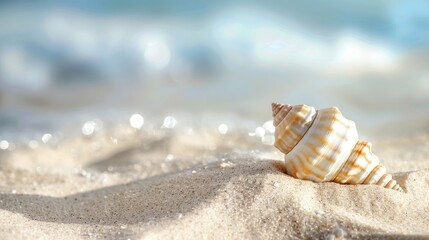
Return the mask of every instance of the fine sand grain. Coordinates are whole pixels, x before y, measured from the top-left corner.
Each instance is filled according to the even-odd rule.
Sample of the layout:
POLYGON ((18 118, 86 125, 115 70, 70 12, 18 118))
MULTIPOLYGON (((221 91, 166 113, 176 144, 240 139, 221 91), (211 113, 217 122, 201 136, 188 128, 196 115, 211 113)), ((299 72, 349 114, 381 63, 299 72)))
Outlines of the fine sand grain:
MULTIPOLYGON (((370 185, 342 185, 334 183, 317 183, 295 179, 286 175, 282 161, 253 156, 237 157, 229 161, 215 161, 208 164, 193 165, 181 170, 146 177, 130 181, 127 177, 109 176, 109 182, 91 181, 77 174, 45 173, 18 168, 5 164, 0 173, 0 239, 197 239, 315 239, 321 238, 334 239, 348 238, 359 239, 429 239, 429 170, 413 168, 427 164, 428 159, 421 152, 428 148, 427 141, 417 143, 426 147, 412 152, 395 148, 393 142, 381 144, 381 156, 399 157, 404 154, 411 159, 409 163, 401 162, 404 170, 413 169, 412 171, 395 173, 394 177, 404 189, 405 193, 370 185)), ((395 167, 394 159, 386 165, 395 167)))

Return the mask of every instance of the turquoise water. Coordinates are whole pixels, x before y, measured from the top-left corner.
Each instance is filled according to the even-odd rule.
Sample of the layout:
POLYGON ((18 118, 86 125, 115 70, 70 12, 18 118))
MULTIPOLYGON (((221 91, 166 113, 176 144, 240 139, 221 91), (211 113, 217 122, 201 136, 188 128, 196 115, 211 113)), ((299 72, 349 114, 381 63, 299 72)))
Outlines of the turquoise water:
POLYGON ((230 126, 247 126, 241 130, 245 135, 271 119, 270 105, 272 101, 294 104, 304 103, 319 108, 337 106, 349 118, 355 121, 363 136, 396 136, 423 133, 429 130, 429 54, 424 25, 427 21, 425 2, 407 3, 355 3, 351 12, 349 4, 331 3, 323 6, 295 3, 280 5, 271 2, 264 5, 238 2, 221 5, 215 2, 204 6, 197 4, 182 5, 175 3, 166 4, 146 2, 120 5, 112 2, 106 5, 96 2, 89 4, 84 0, 73 4, 66 1, 58 5, 45 1, 35 6, 10 3, 0 5, 0 136, 0 140, 27 146, 31 140, 41 141, 43 134, 57 135, 66 139, 81 135, 83 124, 94 119, 102 120, 104 128, 127 123, 134 112, 143 116, 145 124, 160 126, 167 116, 176 116, 178 128, 201 126, 213 129, 224 123, 230 126))

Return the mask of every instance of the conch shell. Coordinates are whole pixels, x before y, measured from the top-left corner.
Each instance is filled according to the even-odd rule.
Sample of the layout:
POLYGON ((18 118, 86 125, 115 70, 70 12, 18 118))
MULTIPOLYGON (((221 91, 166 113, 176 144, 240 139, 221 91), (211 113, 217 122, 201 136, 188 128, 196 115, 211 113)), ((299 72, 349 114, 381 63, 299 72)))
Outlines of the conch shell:
POLYGON ((399 184, 393 179, 391 175, 386 173, 386 168, 379 164, 379 158, 371 152, 371 143, 364 141, 358 141, 358 135, 354 121, 346 119, 336 107, 318 110, 310 106, 304 105, 297 105, 295 106, 273 103, 272 108, 274 120, 275 132, 275 141, 274 146, 285 154, 285 159, 287 174, 300 179, 311 180, 317 182, 325 182, 330 181, 345 184, 374 184, 382 186, 386 188, 403 191, 399 184))

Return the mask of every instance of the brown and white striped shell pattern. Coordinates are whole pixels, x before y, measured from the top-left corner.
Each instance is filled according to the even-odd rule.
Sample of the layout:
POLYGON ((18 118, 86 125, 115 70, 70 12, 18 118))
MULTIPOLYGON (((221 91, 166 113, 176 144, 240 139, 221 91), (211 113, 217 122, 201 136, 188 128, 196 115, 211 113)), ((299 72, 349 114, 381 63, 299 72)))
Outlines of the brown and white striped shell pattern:
POLYGON ((275 141, 274 146, 284 153, 287 173, 296 178, 318 182, 325 182, 330 181, 345 184, 374 184, 382 186, 386 188, 403 191, 399 184, 393 179, 391 175, 386 173, 386 168, 379 163, 378 157, 371 152, 371 143, 364 141, 359 141, 355 124, 353 121, 346 119, 336 107, 317 110, 310 106, 304 105, 295 105, 295 106, 273 103, 272 108, 274 120, 275 132, 275 141))

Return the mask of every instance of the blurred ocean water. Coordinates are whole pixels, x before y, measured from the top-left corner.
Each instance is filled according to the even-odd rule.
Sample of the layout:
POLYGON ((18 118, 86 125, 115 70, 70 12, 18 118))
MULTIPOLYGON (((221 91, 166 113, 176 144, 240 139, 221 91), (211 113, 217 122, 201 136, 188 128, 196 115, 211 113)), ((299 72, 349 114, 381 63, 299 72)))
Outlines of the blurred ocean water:
POLYGON ((42 1, 30 4, 10 2, 0 3, 0 142, 1 149, 9 149, 12 143, 35 146, 35 141, 42 143, 51 136, 64 139, 96 133, 97 128, 104 129, 124 124, 129 126, 132 113, 143 117, 142 128, 152 125, 156 129, 168 125, 182 129, 199 127, 213 129, 217 134, 235 129, 245 135, 254 134, 265 135, 269 125, 262 126, 271 119, 271 101, 295 104, 305 103, 320 108, 337 105, 348 118, 355 120, 362 134, 368 136, 400 135, 427 132, 429 128, 429 34, 429 7, 426 1, 351 3, 280 3, 271 0, 263 4, 238 1, 201 4, 197 1, 173 2, 132 1, 126 4, 110 1, 64 1, 60 3, 42 1))

